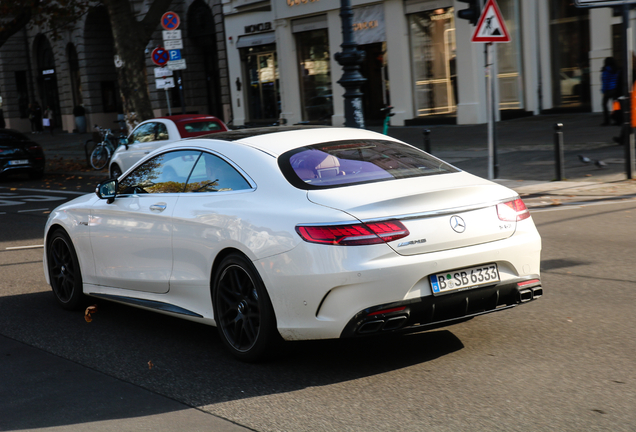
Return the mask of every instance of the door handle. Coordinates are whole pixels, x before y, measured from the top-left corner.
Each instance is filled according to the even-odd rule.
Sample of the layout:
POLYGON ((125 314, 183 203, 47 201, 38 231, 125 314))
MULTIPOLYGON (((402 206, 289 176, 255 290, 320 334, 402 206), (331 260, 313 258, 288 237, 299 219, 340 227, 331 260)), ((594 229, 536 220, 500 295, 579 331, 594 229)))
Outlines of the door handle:
POLYGON ((150 206, 150 208, 151 211, 157 211, 161 212, 165 210, 167 206, 165 203, 157 203, 150 206))
POLYGON ((145 151, 144 154, 148 154, 151 152, 149 151, 145 151))

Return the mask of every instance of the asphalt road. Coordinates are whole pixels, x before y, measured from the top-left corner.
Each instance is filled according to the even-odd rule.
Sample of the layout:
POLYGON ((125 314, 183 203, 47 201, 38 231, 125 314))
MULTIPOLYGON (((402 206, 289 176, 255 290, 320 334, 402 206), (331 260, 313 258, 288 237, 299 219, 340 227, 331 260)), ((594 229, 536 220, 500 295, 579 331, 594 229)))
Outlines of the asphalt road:
MULTIPOLYGON (((177 430, 338 431, 636 431, 636 340, 636 302, 633 295, 636 281, 632 242, 636 239, 636 202, 560 206, 531 213, 543 237, 542 276, 546 295, 537 301, 514 309, 477 318, 463 324, 414 335, 383 340, 325 341, 287 344, 276 360, 253 366, 237 362, 227 354, 213 328, 99 300, 93 322, 86 323, 82 313, 65 312, 56 305, 42 271, 41 231, 46 212, 17 213, 17 209, 45 207, 43 201, 0 207, 2 226, 14 227, 0 237, 0 430, 177 430), (31 245, 32 249, 5 249, 31 245), (34 234, 21 232, 28 225, 34 234)), ((24 194, 22 189, 7 192, 24 194)))

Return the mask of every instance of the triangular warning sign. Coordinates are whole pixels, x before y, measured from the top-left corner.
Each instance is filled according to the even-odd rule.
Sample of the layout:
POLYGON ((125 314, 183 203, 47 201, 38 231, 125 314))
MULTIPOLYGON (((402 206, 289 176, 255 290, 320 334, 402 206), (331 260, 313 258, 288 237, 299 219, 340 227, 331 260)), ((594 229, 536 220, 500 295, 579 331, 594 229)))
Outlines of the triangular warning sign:
POLYGON ((510 42, 510 37, 501 13, 495 0, 488 0, 481 15, 471 40, 473 42, 510 42))

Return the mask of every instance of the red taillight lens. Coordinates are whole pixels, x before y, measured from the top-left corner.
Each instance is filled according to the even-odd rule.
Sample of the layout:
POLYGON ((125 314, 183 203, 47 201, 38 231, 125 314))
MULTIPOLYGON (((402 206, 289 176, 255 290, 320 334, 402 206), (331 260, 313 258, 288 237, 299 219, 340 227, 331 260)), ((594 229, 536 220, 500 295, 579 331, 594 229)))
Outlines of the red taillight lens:
POLYGON ((34 154, 42 154, 43 152, 43 150, 41 146, 37 145, 31 145, 27 147, 26 148, 26 149, 29 153, 34 154))
POLYGON ((400 312, 406 309, 405 305, 401 307, 398 307, 382 310, 370 313, 368 316, 374 316, 378 315, 391 313, 396 312, 400 312))
POLYGON ((499 219, 503 221, 520 221, 526 219, 530 217, 529 211, 523 201, 519 197, 518 199, 498 204, 497 207, 497 211, 499 219))
POLYGON ((351 224, 345 225, 315 226, 297 226, 296 231, 305 241, 313 243, 349 246, 356 245, 368 245, 389 242, 408 236, 410 231, 399 221, 383 221, 385 222, 351 224))

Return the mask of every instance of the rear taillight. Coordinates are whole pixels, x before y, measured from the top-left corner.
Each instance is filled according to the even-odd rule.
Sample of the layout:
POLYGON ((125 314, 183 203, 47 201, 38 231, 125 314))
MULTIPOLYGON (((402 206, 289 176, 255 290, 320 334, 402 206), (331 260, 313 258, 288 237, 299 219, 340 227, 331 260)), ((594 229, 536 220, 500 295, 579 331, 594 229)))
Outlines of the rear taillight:
POLYGON ((42 154, 43 152, 43 150, 41 146, 37 145, 29 145, 31 146, 27 146, 26 149, 29 153, 34 154, 42 154))
POLYGON ((395 220, 381 222, 352 224, 342 225, 327 225, 297 226, 296 230, 301 237, 306 241, 312 243, 349 246, 379 244, 393 241, 408 236, 410 231, 400 222, 395 220))
POLYGON ((529 211, 523 201, 519 198, 514 200, 503 203, 497 204, 497 211, 499 219, 503 221, 520 221, 526 219, 530 217, 529 211))

